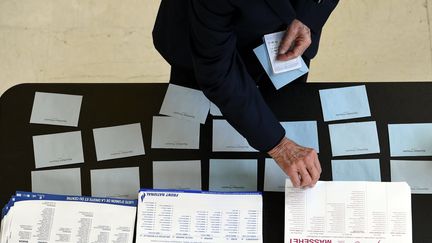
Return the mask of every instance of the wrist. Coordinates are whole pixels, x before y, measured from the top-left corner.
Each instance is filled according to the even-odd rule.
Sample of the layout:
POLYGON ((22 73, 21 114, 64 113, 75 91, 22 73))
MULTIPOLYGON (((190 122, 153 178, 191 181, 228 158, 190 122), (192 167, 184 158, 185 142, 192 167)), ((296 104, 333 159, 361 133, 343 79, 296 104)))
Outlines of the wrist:
POLYGON ((295 143, 287 138, 288 137, 284 137, 275 147, 268 152, 269 155, 274 159, 278 157, 286 151, 286 150, 295 145, 295 143))

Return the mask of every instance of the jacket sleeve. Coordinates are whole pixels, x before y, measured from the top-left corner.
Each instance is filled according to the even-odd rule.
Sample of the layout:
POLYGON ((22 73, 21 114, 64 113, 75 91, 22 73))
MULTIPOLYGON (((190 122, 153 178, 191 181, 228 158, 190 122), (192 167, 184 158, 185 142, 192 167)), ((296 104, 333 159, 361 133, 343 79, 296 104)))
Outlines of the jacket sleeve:
POLYGON ((236 48, 236 37, 233 31, 233 23, 236 10, 228 0, 192 0, 189 7, 190 29, 190 36, 193 64, 197 81, 206 96, 218 106, 229 123, 248 140, 249 144, 257 150, 267 152, 277 145, 284 136, 285 131, 265 102, 254 81, 248 73, 236 48))
POLYGON ((298 21, 299 20, 311 29, 314 33, 321 33, 321 30, 329 17, 331 13, 335 8, 339 1, 340 0, 323 0, 319 3, 314 0, 301 0, 294 6, 296 13, 298 21))

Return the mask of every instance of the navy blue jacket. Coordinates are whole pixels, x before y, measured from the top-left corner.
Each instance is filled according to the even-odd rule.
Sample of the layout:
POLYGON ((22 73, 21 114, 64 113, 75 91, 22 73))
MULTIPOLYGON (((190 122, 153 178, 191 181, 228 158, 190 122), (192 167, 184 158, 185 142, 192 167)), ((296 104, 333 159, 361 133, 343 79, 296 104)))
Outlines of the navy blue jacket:
POLYGON ((339 0, 323 0, 319 3, 315 0, 162 0, 153 31, 153 39, 155 47, 160 53, 171 65, 193 70, 199 86, 207 97, 218 106, 229 123, 246 138, 251 146, 260 151, 268 151, 278 144, 285 134, 285 131, 265 102, 258 89, 252 74, 258 70, 263 71, 253 54, 253 49, 262 43, 263 35, 277 31, 284 30, 294 19, 298 19, 311 29, 312 37, 312 44, 304 54, 305 58, 311 59, 316 55, 322 27, 337 4, 339 0))

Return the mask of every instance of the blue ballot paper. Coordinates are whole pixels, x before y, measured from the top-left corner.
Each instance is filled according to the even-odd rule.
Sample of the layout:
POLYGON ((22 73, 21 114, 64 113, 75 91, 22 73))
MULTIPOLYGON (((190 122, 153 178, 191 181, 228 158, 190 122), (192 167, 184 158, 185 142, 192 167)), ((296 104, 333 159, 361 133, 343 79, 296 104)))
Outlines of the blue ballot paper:
POLYGON ((276 89, 279 89, 286 85, 305 74, 309 72, 309 70, 303 59, 300 56, 301 62, 301 68, 290 71, 277 74, 273 74, 273 73, 269 59, 269 56, 266 49, 265 44, 262 44, 254 49, 254 52, 272 82, 276 89))
POLYGON ((351 160, 332 160, 332 175, 333 181, 381 181, 380 166, 379 159, 353 159, 351 160))

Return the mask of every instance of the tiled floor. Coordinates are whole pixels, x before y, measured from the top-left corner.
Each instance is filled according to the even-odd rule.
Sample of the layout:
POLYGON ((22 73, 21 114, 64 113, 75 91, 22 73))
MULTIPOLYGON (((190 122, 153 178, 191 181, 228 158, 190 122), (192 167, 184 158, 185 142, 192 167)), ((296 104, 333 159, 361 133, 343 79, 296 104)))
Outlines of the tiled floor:
MULTIPOLYGON (((28 82, 166 82, 168 78, 169 68, 153 48, 151 40, 151 31, 160 0, 87 1, 77 0, 38 0, 32 1, 0 0, 0 94, 8 88, 16 84, 28 82)), ((319 55, 313 62, 310 77, 314 81, 403 81, 432 80, 432 0, 342 0, 325 28, 319 55)))

